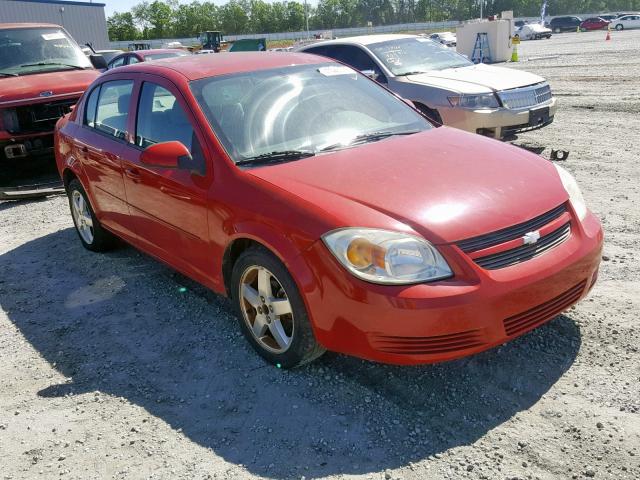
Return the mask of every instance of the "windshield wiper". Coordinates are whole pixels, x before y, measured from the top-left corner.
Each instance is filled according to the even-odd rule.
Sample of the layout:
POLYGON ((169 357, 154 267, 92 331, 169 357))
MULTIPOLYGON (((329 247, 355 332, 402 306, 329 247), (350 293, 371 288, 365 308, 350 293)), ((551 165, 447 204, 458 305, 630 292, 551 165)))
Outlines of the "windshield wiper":
POLYGON ((16 73, 2 72, 1 73, 0 71, 0 75, 3 76, 13 76, 15 77, 20 76, 16 73))
POLYGON ((348 147, 364 143, 367 143, 376 141, 393 136, 409 135, 417 133, 421 130, 409 130, 407 131, 401 131, 397 132, 389 131, 385 131, 373 132, 359 135, 353 138, 348 144, 338 143, 324 147, 319 151, 327 151, 337 149, 343 147, 348 147))
POLYGON ((36 63, 26 64, 20 65, 21 69, 23 67, 48 66, 61 66, 76 69, 85 70, 85 67, 77 66, 79 65, 70 64, 55 62, 40 62, 36 63))
POLYGON ((242 159, 237 161, 235 165, 265 164, 268 164, 284 162, 315 156, 314 152, 306 150, 286 150, 284 151, 276 151, 242 159))

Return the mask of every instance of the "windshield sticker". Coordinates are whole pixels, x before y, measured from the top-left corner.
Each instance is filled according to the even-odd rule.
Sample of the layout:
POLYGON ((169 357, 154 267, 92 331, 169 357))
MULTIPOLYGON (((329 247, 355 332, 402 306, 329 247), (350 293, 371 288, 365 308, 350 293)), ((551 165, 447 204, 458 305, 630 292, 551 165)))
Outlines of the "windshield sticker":
POLYGON ((56 32, 56 33, 52 33, 44 34, 41 35, 43 39, 48 41, 53 40, 57 40, 64 39, 66 38, 63 32, 56 32))
POLYGON ((318 68, 318 72, 328 77, 332 76, 347 75, 351 75, 357 78, 356 74, 351 68, 344 66, 327 66, 318 68))

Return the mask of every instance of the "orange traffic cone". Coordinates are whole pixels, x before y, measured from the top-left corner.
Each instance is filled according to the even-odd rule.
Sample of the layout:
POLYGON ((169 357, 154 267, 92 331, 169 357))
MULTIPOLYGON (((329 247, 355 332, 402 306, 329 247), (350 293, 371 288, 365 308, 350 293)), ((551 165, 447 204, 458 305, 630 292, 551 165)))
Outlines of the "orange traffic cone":
POLYGON ((607 33, 605 41, 606 39, 606 41, 610 41, 611 39, 610 31, 608 28, 607 33))

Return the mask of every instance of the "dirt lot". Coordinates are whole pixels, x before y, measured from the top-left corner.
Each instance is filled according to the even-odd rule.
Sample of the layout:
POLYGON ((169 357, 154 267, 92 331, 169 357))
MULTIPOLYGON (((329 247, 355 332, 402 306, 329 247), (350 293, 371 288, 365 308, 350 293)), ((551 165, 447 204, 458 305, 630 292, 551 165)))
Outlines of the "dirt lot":
POLYGON ((640 362, 638 320, 640 309, 640 167, 638 163, 640 120, 640 32, 614 32, 612 42, 604 42, 605 32, 557 35, 550 40, 522 43, 520 67, 548 78, 561 105, 553 126, 521 136, 517 144, 543 148, 547 158, 551 148, 571 150, 565 166, 575 174, 592 209, 601 217, 607 236, 599 282, 588 299, 553 322, 507 345, 468 359, 439 365, 408 368, 384 366, 330 353, 311 366, 287 372, 264 365, 241 338, 227 302, 129 247, 102 256, 84 251, 74 234, 65 198, 0 204, 0 478, 145 478, 168 479, 305 478, 499 479, 640 478, 640 362))

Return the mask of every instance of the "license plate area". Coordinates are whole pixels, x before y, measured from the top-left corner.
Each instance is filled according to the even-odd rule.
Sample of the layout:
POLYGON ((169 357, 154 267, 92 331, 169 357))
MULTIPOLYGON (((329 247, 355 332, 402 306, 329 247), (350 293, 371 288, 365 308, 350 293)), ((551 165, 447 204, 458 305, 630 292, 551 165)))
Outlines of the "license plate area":
POLYGON ((530 110, 529 115, 529 125, 534 126, 544 124, 549 122, 549 118, 550 116, 549 111, 549 107, 543 107, 539 108, 530 110))

